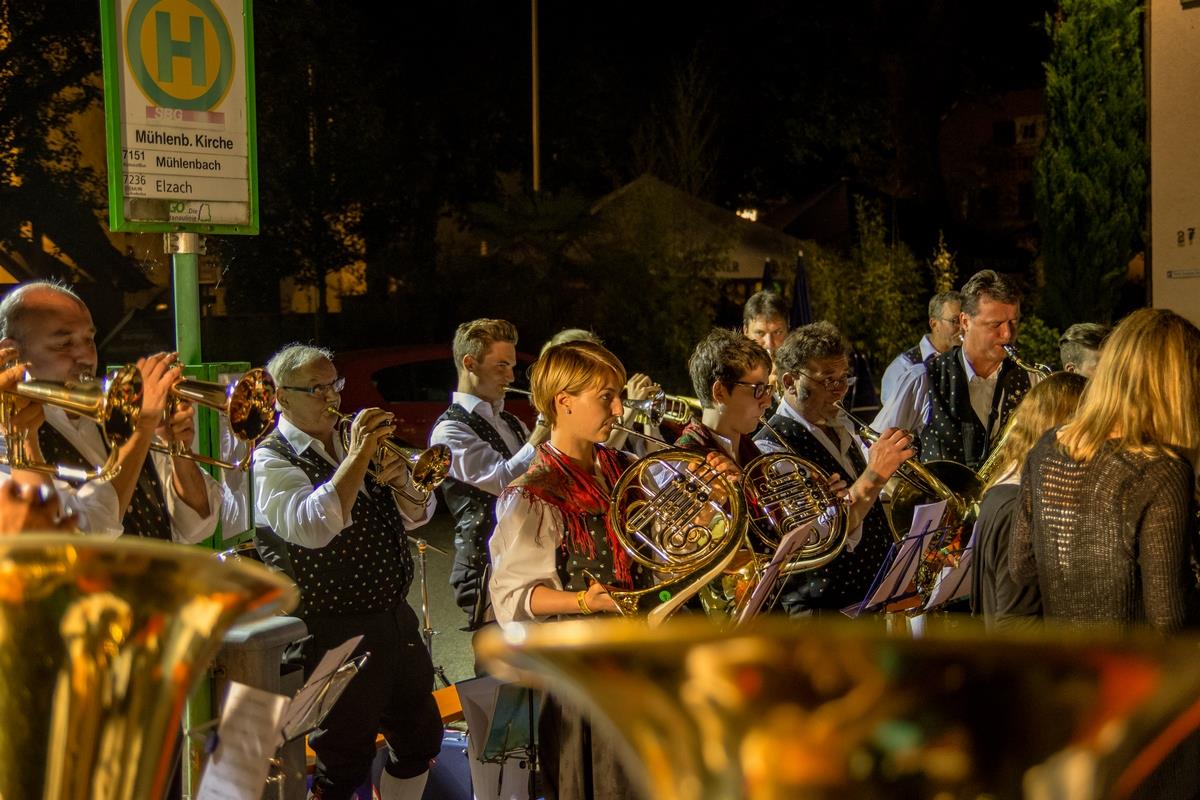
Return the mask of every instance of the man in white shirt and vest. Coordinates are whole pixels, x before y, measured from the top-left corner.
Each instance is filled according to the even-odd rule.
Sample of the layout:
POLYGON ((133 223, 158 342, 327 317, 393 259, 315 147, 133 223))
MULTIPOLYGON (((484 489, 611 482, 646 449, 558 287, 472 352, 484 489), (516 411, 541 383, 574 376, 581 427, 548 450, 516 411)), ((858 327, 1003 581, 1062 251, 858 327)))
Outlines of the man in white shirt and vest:
POLYGON ((962 296, 957 290, 937 293, 930 299, 928 307, 928 321, 930 332, 922 337, 918 344, 896 356, 886 369, 883 376, 880 393, 880 404, 886 405, 904 376, 910 371, 924 371, 926 362, 938 354, 946 352, 952 347, 963 344, 960 323, 962 296))
MULTIPOLYGON (((149 450, 156 437, 167 443, 181 441, 190 446, 194 435, 194 407, 182 402, 171 420, 163 420, 170 388, 180 379, 181 371, 173 354, 160 353, 138 360, 144 388, 141 413, 132 437, 118 448, 120 471, 108 481, 89 481, 76 490, 85 515, 120 520, 120 524, 84 526, 85 531, 111 535, 133 535, 185 543, 199 542, 215 533, 222 501, 222 487, 192 460, 149 450)), ((67 286, 51 282, 30 282, 13 289, 0 304, 0 347, 15 347, 33 379, 63 382, 95 379, 98 360, 92 316, 83 301, 67 286)), ((48 463, 92 467, 107 460, 108 450, 99 426, 94 421, 73 415, 56 406, 46 405, 38 436, 41 453, 48 463)))
POLYGON ((278 428, 259 443, 254 452, 254 496, 259 549, 274 547, 301 591, 299 614, 312 636, 301 655, 307 679, 324 653, 361 634, 355 656, 369 651, 371 657, 347 687, 319 727, 307 740, 318 758, 311 797, 320 800, 349 800, 370 775, 377 733, 384 733, 389 756, 378 789, 383 800, 420 800, 431 762, 441 750, 441 718, 432 695, 433 667, 421 637, 417 617, 406 598, 414 574, 405 530, 427 523, 435 507, 434 495, 421 498, 403 458, 379 449, 394 432, 393 415, 378 408, 362 409, 351 422, 347 442, 336 415, 345 378, 339 377, 329 350, 297 344, 285 347, 269 360, 267 370, 277 385, 278 428))
POLYGON ((495 319, 478 319, 459 325, 454 338, 453 353, 458 376, 458 388, 452 395, 450 407, 440 417, 431 434, 430 443, 450 446, 453 458, 448 477, 441 486, 444 500, 455 518, 455 558, 449 578, 457 602, 467 615, 467 630, 474 630, 491 618, 486 595, 488 559, 487 541, 495 527, 495 502, 498 495, 514 479, 524 473, 533 458, 536 445, 548 439, 549 429, 539 424, 531 435, 524 423, 504 409, 505 391, 515 378, 517 331, 511 322, 495 319))

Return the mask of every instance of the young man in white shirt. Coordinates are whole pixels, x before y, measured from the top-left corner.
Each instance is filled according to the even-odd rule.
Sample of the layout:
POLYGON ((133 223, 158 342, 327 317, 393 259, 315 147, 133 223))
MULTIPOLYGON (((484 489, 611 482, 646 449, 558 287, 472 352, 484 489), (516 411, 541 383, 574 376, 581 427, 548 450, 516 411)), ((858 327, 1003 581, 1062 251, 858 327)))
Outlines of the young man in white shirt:
POLYGON ((455 558, 449 578, 457 603, 467 615, 467 630, 474 630, 491 618, 487 603, 488 540, 496 524, 495 499, 512 480, 523 474, 533 459, 535 446, 546 440, 550 432, 540 423, 532 434, 516 416, 504 411, 505 390, 513 382, 518 332, 509 321, 484 318, 460 324, 456 332, 452 349, 459 382, 448 409, 439 419, 431 434, 430 443, 450 446, 453 455, 449 475, 441 486, 444 500, 455 518, 455 558))

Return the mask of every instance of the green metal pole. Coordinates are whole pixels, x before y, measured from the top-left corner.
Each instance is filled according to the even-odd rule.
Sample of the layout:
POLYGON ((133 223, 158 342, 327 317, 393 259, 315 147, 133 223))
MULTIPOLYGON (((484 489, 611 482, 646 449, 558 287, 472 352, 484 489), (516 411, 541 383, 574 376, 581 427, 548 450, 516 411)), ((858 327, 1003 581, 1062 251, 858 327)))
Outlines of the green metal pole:
POLYGON ((166 234, 168 251, 172 256, 176 352, 180 362, 186 365, 201 364, 201 341, 198 266, 198 258, 202 250, 202 237, 195 233, 166 234))
MULTIPOLYGON (((201 361, 201 341, 198 266, 198 258, 203 249, 203 238, 197 233, 167 233, 165 237, 165 249, 172 257, 173 301, 175 324, 175 345, 179 362, 184 365, 199 365, 201 361)), ((215 714, 211 679, 201 683, 190 696, 185 707, 184 718, 185 729, 194 728, 212 719, 215 714)), ((192 798, 198 788, 202 748, 186 736, 183 742, 183 798, 192 798)))

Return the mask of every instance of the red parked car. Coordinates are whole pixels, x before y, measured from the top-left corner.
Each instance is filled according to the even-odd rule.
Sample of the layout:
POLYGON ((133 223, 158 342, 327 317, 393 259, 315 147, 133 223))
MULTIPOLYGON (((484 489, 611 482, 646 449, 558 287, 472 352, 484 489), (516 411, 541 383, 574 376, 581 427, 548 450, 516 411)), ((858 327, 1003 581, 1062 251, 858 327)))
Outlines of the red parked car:
MULTIPOLYGON (((367 407, 378 407, 394 413, 397 428, 395 437, 409 447, 427 448, 430 434, 437 419, 448 407, 451 395, 457 386, 457 375, 449 345, 404 345, 338 353, 334 359, 339 375, 347 379, 342 394, 341 411, 351 413, 367 407)), ((528 398, 522 395, 509 394, 504 406, 532 428, 537 416, 528 398)), ((516 385, 527 389, 525 376, 535 357, 524 353, 517 353, 516 385)))

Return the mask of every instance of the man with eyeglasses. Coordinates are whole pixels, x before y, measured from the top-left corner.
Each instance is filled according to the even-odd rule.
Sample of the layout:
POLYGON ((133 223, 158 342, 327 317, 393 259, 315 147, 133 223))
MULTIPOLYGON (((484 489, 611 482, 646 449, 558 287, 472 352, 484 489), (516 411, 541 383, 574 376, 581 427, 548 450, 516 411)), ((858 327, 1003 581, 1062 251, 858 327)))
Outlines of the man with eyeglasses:
POLYGON ((372 653, 363 669, 355 676, 309 742, 318 759, 311 798, 346 800, 369 778, 377 734, 382 731, 389 746, 388 760, 378 788, 384 800, 421 798, 431 760, 441 751, 441 719, 432 696, 433 668, 420 634, 417 616, 405 599, 413 577, 413 562, 405 531, 427 522, 436 504, 432 493, 422 504, 403 458, 379 449, 395 430, 391 413, 375 407, 359 411, 350 425, 348 443, 344 443, 336 414, 345 380, 338 375, 329 350, 299 344, 286 347, 271 358, 266 369, 277 385, 278 428, 259 443, 254 452, 254 494, 258 541, 265 556, 286 565, 301 591, 301 615, 312 637, 301 656, 307 678, 325 652, 358 635, 364 636, 354 654, 372 653))
POLYGON ((780 600, 782 608, 792 616, 822 611, 836 611, 863 600, 893 541, 886 516, 876 501, 883 487, 902 462, 914 454, 908 433, 896 428, 887 429, 868 450, 841 406, 856 378, 850 368, 850 346, 833 324, 822 321, 795 329, 775 354, 775 365, 784 394, 778 410, 768 423, 781 440, 765 427, 754 438, 763 452, 792 452, 813 463, 832 476, 839 476, 849 483, 848 532, 846 549, 827 566, 792 577, 785 587, 780 600))
POLYGON ((880 396, 880 403, 885 405, 894 394, 903 376, 910 371, 923 371, 927 361, 957 345, 962 345, 962 332, 959 324, 962 301, 961 293, 955 291, 937 293, 930 299, 928 309, 930 333, 926 334, 917 345, 901 353, 889 364, 883 375, 880 396))
POLYGON ((1021 293, 1013 281, 992 270, 982 270, 971 277, 963 287, 960 318, 964 343, 930 359, 925 369, 906 372, 892 399, 881 409, 873 424, 874 429, 892 426, 905 428, 919 434, 921 461, 952 460, 976 470, 986 460, 993 442, 1035 379, 1008 358, 1003 346, 1015 343, 1020 316, 1021 293))
POLYGON ((549 437, 549 430, 539 424, 532 435, 522 421, 504 409, 505 392, 514 379, 518 332, 509 321, 483 318, 461 324, 456 330, 452 350, 459 383, 448 408, 438 419, 431 434, 430 443, 449 445, 453 456, 449 474, 441 486, 443 497, 455 520, 455 556, 449 577, 457 603, 467 615, 466 630, 475 630, 492 618, 486 590, 489 559, 487 541, 496 527, 495 499, 512 480, 523 474, 533 460, 535 447, 549 437))

